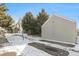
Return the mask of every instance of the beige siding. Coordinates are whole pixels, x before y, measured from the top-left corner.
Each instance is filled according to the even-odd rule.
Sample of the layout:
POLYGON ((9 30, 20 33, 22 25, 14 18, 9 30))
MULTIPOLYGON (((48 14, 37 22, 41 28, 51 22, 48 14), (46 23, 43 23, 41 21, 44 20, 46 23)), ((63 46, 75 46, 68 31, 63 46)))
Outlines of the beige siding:
POLYGON ((45 23, 44 25, 43 23, 42 30, 42 37, 48 39, 49 40, 53 40, 66 42, 71 43, 75 43, 76 37, 76 23, 72 21, 66 20, 65 18, 54 15, 50 17, 45 23))

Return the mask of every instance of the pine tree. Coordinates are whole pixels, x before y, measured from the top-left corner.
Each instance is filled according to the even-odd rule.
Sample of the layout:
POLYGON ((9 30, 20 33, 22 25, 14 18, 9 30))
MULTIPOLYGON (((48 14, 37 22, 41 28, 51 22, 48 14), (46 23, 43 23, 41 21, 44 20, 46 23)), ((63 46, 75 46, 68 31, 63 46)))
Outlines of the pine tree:
POLYGON ((11 28, 10 26, 12 25, 13 21, 13 20, 10 15, 9 17, 6 12, 8 11, 8 10, 5 4, 0 4, 0 27, 2 27, 6 29, 11 28))
POLYGON ((37 18, 38 30, 37 30, 40 36, 41 36, 41 27, 45 22, 48 18, 49 17, 47 13, 46 13, 44 9, 42 9, 40 13, 39 11, 39 15, 38 13, 37 18))
POLYGON ((28 34, 35 34, 35 30, 36 32, 35 27, 37 26, 36 22, 37 23, 33 16, 31 12, 27 12, 29 13, 26 13, 22 20, 22 27, 24 32, 28 34))
POLYGON ((45 24, 44 23, 48 18, 48 16, 44 9, 42 9, 40 13, 39 11, 39 15, 37 16, 37 20, 40 24, 41 25, 45 24))

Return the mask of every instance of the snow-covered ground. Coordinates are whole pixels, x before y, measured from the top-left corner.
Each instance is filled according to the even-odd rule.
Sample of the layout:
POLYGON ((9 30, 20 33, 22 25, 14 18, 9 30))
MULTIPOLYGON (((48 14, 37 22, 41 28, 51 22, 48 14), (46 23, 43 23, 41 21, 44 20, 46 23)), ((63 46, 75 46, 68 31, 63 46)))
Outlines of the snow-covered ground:
POLYGON ((28 43, 33 42, 37 42, 45 44, 50 46, 59 48, 69 51, 69 56, 79 56, 79 51, 78 53, 79 50, 79 38, 77 42, 78 44, 76 44, 76 46, 72 48, 70 47, 63 46, 55 44, 53 44, 45 42, 39 41, 41 38, 40 37, 36 37, 28 36, 25 34, 24 33, 23 38, 21 33, 14 34, 16 33, 13 34, 6 34, 6 38, 7 38, 10 44, 10 46, 6 46, 2 48, 0 48, 0 51, 6 51, 4 50, 9 51, 13 51, 17 52, 17 57, 18 55, 25 56, 51 56, 51 55, 45 52, 34 47, 28 45, 28 43), (76 50, 78 51, 72 51, 72 49, 76 50))

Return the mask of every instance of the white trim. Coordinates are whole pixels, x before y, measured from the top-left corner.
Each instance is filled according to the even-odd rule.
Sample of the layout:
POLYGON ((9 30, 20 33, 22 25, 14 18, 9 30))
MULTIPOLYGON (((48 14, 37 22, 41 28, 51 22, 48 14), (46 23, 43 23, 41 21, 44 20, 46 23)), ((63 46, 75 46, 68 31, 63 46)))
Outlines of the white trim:
POLYGON ((68 17, 61 16, 57 14, 52 14, 54 15, 49 16, 48 20, 41 26, 43 27, 50 19, 51 18, 54 16, 58 17, 63 18, 63 21, 65 19, 67 21, 72 22, 76 24, 76 21, 74 21, 70 19, 66 18, 68 17))

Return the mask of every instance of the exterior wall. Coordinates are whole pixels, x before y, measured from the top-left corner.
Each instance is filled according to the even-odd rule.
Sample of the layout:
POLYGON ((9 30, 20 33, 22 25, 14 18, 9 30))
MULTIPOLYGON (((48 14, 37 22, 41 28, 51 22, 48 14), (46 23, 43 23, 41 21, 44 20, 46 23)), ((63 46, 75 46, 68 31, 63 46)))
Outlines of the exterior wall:
POLYGON ((45 23, 44 25, 43 23, 42 30, 42 37, 47 39, 48 40, 53 40, 65 42, 71 43, 75 43, 76 39, 76 33, 77 35, 76 30, 76 23, 72 21, 70 21, 62 17, 61 17, 54 15, 50 17, 45 23))

